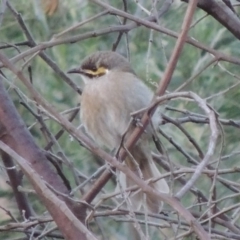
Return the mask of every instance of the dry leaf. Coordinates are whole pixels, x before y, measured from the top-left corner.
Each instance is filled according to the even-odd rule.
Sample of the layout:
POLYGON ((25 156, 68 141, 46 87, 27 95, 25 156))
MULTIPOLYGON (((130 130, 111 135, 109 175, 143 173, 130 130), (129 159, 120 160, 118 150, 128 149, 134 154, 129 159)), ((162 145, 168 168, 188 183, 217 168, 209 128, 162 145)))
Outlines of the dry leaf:
POLYGON ((51 16, 57 9, 59 2, 58 0, 42 0, 42 4, 45 14, 48 14, 46 15, 51 16))

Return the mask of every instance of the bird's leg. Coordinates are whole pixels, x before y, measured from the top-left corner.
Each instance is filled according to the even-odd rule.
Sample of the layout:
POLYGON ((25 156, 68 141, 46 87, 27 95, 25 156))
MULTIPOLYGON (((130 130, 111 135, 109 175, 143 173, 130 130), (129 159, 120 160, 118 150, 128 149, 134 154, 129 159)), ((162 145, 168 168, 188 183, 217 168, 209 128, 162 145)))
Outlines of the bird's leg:
MULTIPOLYGON (((146 108, 142 109, 136 112, 133 112, 131 115, 133 119, 133 125, 136 127, 142 128, 143 126, 142 121, 141 123, 141 119, 143 115, 143 111, 147 110, 145 109, 146 108)), ((144 128, 144 132, 146 133, 146 131, 144 128)))
POLYGON ((143 114, 146 109, 145 108, 138 111, 134 111, 136 112, 131 113, 131 117, 133 118, 132 122, 133 121, 134 126, 139 127, 143 127, 143 126, 141 122, 141 118, 143 114))

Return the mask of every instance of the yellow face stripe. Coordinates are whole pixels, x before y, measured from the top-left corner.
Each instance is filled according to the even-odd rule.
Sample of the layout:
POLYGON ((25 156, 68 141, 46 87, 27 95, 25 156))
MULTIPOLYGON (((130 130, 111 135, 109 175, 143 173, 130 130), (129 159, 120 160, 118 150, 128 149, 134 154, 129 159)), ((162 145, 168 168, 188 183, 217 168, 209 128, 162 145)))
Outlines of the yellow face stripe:
POLYGON ((84 70, 85 73, 93 76, 99 76, 104 75, 107 71, 107 69, 103 67, 99 67, 96 71, 90 70, 88 69, 84 70))

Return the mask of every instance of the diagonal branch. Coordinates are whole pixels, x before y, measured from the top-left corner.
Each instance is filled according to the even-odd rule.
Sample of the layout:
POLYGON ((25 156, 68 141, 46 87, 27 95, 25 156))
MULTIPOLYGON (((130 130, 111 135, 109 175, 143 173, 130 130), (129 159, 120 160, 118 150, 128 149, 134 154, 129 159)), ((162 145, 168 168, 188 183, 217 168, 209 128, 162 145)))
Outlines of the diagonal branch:
MULTIPOLYGON (((226 4, 225 1, 207 0, 199 0, 198 3, 198 7, 202 9, 214 18, 230 31, 236 38, 240 39, 240 20, 238 16, 232 11, 231 7, 226 4)), ((188 2, 189 2, 189 0, 183 0, 181 1, 188 2)))

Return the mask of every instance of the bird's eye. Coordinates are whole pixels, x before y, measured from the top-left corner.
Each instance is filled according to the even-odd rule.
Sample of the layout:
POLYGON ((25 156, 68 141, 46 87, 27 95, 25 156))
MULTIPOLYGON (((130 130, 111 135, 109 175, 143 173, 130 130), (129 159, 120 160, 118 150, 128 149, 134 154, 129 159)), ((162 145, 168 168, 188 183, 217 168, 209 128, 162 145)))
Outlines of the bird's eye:
POLYGON ((95 72, 97 71, 97 67, 95 66, 93 66, 91 70, 95 72))

